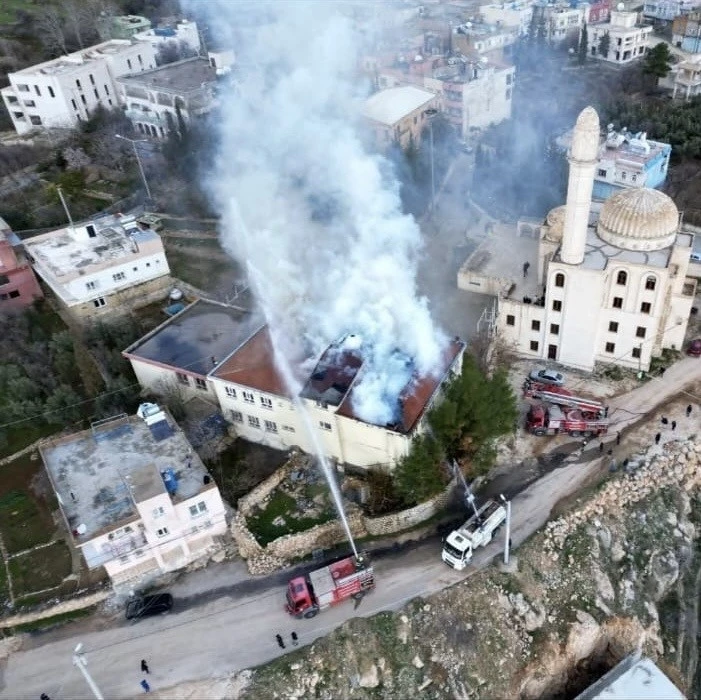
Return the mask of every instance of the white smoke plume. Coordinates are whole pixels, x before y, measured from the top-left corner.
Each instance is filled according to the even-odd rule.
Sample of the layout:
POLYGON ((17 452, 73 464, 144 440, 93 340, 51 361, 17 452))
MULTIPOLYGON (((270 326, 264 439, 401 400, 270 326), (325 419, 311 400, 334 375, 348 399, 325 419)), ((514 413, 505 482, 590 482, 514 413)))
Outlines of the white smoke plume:
POLYGON ((362 38, 356 26, 331 2, 284 0, 263 5, 269 21, 236 34, 247 5, 227 0, 192 0, 191 7, 198 13, 206 10, 209 23, 229 40, 236 55, 235 87, 220 91, 219 157, 208 180, 222 217, 223 247, 247 266, 253 288, 281 349, 291 361, 318 356, 332 343, 350 332, 362 338, 364 364, 359 388, 355 391, 355 414, 369 422, 383 425, 395 418, 398 395, 415 370, 425 375, 437 367, 445 337, 435 328, 425 299, 418 296, 415 279, 422 240, 416 221, 401 212, 398 186, 386 160, 367 149, 362 137, 366 126, 359 113, 369 88, 358 76, 358 61, 362 38))

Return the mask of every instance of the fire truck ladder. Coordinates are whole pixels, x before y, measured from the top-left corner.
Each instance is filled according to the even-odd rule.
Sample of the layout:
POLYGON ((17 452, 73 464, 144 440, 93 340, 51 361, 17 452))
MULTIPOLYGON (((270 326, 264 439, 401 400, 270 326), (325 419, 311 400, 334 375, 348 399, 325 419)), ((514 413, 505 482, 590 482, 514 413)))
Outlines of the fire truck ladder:
POLYGON ((604 404, 594 400, 563 393, 545 390, 536 390, 531 395, 535 398, 561 406, 575 408, 588 412, 592 412, 603 415, 605 412, 605 408, 604 404))

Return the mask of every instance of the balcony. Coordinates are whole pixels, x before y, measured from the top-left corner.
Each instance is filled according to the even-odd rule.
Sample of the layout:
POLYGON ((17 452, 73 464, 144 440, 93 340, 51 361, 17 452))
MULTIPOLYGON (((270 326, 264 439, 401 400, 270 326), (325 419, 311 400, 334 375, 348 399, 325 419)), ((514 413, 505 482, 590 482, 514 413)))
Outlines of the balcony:
POLYGON ((129 120, 135 123, 138 122, 151 125, 167 127, 167 122, 165 116, 161 119, 161 115, 151 111, 131 110, 126 110, 125 114, 129 120))

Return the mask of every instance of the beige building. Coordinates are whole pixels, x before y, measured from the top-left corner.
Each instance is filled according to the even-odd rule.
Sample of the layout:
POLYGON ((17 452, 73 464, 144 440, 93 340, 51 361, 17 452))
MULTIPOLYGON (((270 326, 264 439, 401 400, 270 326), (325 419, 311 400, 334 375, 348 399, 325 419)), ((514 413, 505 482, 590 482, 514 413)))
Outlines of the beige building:
POLYGON ((634 12, 611 10, 609 22, 590 26, 588 31, 589 51, 592 57, 618 64, 628 63, 644 56, 648 49, 653 27, 638 24, 638 14, 634 12), (602 37, 608 33, 609 38, 609 47, 606 55, 601 54, 599 47, 602 37))
POLYGON ((674 66, 668 79, 671 77, 672 81, 673 98, 688 100, 700 94, 701 94, 701 54, 696 54, 685 60, 680 62, 674 66))
POLYGON ((667 348, 681 350, 696 289, 696 281, 688 275, 694 235, 682 229, 678 210, 668 195, 644 187, 619 191, 600 204, 591 200, 599 149, 600 127, 597 112, 589 106, 580 115, 576 124, 569 158, 570 172, 566 204, 549 212, 544 222, 519 222, 518 235, 509 246, 510 254, 498 270, 489 260, 490 251, 479 248, 460 270, 458 284, 463 289, 497 295, 495 327, 501 339, 525 356, 555 361, 568 366, 591 371, 597 361, 647 371, 651 360, 667 348))
POLYGON ((363 116, 370 121, 375 131, 377 142, 381 147, 386 147, 395 142, 406 148, 412 140, 416 145, 420 145, 422 132, 427 123, 426 109, 436 109, 438 105, 435 93, 412 86, 404 86, 384 89, 371 96, 366 102, 363 109, 363 116))
POLYGON ((143 577, 176 570, 209 553, 216 547, 216 537, 225 533, 227 528, 225 508, 216 484, 185 436, 166 412, 152 404, 142 404, 140 416, 121 417, 96 424, 89 430, 45 442, 40 448, 40 453, 58 500, 61 512, 73 542, 91 569, 104 567, 114 585, 136 580, 143 577))

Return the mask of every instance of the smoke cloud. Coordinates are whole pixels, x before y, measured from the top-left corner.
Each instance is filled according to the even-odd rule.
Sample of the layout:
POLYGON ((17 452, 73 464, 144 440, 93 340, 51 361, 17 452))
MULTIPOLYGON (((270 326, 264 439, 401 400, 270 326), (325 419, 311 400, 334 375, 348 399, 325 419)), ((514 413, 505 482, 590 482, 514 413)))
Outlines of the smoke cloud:
POLYGON ((398 187, 387 161, 366 147, 360 110, 369 90, 358 78, 358 59, 363 36, 352 20, 339 14, 333 3, 285 1, 264 4, 265 22, 256 21, 234 35, 242 25, 244 4, 219 0, 191 3, 196 12, 206 11, 209 22, 235 51, 237 62, 235 85, 220 92, 219 155, 207 180, 222 218, 222 242, 226 250, 246 265, 252 285, 273 332, 277 348, 292 364, 316 359, 332 343, 351 333, 362 339, 363 371, 355 393, 355 413, 370 423, 384 424, 396 418, 397 396, 415 371, 427 375, 437 368, 445 338, 434 325, 425 299, 418 296, 415 277, 423 239, 415 220, 401 212, 398 187))

